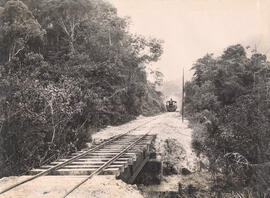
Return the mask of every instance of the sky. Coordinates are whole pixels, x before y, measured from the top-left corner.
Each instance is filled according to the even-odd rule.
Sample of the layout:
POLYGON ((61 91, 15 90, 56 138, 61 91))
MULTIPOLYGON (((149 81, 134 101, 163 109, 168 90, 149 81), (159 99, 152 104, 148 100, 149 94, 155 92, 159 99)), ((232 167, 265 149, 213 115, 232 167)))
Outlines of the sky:
POLYGON ((228 46, 240 43, 244 46, 251 46, 248 50, 257 49, 259 52, 266 53, 270 56, 270 0, 108 0, 118 9, 118 15, 122 17, 127 16, 131 18, 130 32, 143 35, 147 37, 152 37, 164 40, 164 53, 159 61, 150 66, 157 69, 163 73, 166 81, 176 80, 180 81, 183 68, 185 69, 185 79, 190 80, 192 76, 191 66, 199 58, 203 57, 207 53, 212 53, 216 56, 220 55, 228 46))

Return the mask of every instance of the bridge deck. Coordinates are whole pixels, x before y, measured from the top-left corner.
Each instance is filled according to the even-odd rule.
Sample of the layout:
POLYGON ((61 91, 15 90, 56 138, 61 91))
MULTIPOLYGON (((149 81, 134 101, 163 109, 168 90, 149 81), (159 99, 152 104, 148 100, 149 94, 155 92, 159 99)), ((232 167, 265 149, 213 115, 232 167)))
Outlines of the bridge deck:
MULTIPOLYGON (((78 176, 89 175, 113 157, 120 153, 122 149, 129 145, 133 141, 139 137, 136 135, 127 135, 122 138, 111 143, 72 162, 58 169, 51 171, 48 175, 61 175, 78 176)), ((148 161, 150 153, 149 149, 151 144, 155 137, 156 136, 151 135, 147 135, 146 137, 132 148, 125 153, 100 173, 102 175, 114 175, 128 183, 133 183, 137 175, 143 167, 146 162, 148 161)), ((42 166, 36 169, 32 169, 29 173, 30 175, 34 175, 39 173, 45 170, 53 167, 60 163, 80 154, 84 152, 83 150, 72 154, 64 159, 60 159, 47 165, 42 166)))

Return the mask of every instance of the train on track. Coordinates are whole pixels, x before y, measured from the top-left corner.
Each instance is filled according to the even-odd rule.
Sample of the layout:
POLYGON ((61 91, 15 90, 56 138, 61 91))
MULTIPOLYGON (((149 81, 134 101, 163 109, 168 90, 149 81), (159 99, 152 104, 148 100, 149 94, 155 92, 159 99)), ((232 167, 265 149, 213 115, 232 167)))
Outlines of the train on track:
POLYGON ((173 100, 172 101, 172 97, 170 100, 166 101, 166 110, 169 112, 175 112, 177 108, 177 102, 173 100))

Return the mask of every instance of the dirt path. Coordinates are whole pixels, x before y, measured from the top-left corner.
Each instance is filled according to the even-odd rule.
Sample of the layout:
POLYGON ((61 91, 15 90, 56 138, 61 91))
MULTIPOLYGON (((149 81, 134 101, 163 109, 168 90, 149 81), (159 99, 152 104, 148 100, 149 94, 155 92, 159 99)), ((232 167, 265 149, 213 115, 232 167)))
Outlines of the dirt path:
MULTIPOLYGON (((147 132, 157 135, 156 144, 156 148, 162 159, 175 167, 176 171, 180 171, 183 166, 191 170, 196 169, 196 158, 192 152, 191 145, 191 135, 192 131, 187 126, 187 122, 182 123, 179 112, 167 113, 152 117, 139 117, 135 120, 123 125, 114 127, 108 127, 101 131, 93 135, 93 139, 97 142, 102 139, 106 139, 112 136, 125 132, 151 120, 151 122, 133 131, 132 134, 143 134, 147 132)), ((59 197, 66 191, 83 178, 81 177, 66 177, 61 178, 53 176, 46 176, 23 185, 15 189, 10 193, 5 194, 0 197, 10 198, 17 197, 27 197, 31 198, 46 197, 59 197)), ((92 180, 87 182, 81 187, 77 191, 72 197, 110 198, 121 197, 139 198, 143 197, 138 189, 135 185, 128 185, 119 180, 115 180, 114 177, 98 176, 92 180)), ((0 179, 0 190, 22 179, 24 177, 9 177, 0 179)), ((177 187, 177 178, 172 182, 166 182, 171 189, 177 187), (175 183, 174 186, 170 184, 175 183)), ((166 189, 164 185, 159 188, 164 188, 166 189)))

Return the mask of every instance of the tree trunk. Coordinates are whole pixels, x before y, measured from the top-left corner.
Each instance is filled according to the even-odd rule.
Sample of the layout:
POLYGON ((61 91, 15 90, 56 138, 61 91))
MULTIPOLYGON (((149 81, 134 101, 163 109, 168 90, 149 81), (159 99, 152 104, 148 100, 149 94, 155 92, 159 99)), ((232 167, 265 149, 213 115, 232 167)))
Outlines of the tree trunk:
POLYGON ((69 42, 70 50, 71 50, 71 54, 74 54, 75 52, 74 44, 72 40, 72 38, 69 42))

